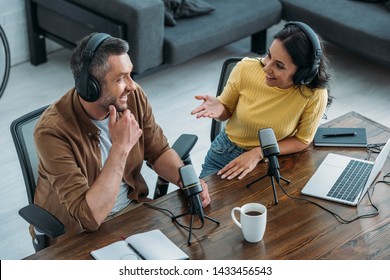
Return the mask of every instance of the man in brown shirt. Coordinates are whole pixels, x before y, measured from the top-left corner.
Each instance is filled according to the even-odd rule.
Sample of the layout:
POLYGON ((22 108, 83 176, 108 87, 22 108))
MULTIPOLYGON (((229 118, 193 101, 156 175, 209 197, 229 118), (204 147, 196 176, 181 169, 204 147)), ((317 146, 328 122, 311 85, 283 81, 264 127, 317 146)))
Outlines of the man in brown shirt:
MULTIPOLYGON (((157 174, 174 184, 180 184, 178 168, 184 164, 174 150, 170 148, 161 128, 155 121, 150 104, 143 90, 130 76, 133 66, 128 55, 128 43, 101 33, 88 36, 80 41, 73 53, 70 62, 70 67, 76 82, 76 87, 71 89, 45 111, 36 127, 34 135, 39 159, 39 176, 35 197, 35 202, 56 216, 66 226, 66 233, 60 239, 84 231, 95 231, 108 216, 116 213, 127 207, 133 201, 141 202, 147 200, 148 188, 140 172, 144 160, 150 163, 157 174)), ((204 208, 211 202, 206 185, 202 180, 203 190, 201 197, 204 208)))

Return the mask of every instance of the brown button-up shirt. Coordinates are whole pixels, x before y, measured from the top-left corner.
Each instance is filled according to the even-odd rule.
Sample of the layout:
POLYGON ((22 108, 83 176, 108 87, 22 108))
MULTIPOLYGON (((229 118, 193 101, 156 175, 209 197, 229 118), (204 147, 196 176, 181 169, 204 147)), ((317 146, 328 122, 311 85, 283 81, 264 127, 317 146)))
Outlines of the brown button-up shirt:
MULTIPOLYGON (((102 171, 102 162, 99 137, 100 131, 91 121, 82 107, 75 89, 73 88, 45 111, 35 129, 34 137, 39 159, 39 176, 35 196, 35 203, 46 209, 57 217, 66 226, 66 233, 62 238, 78 233, 84 230, 89 231, 97 230, 98 226, 86 201, 86 193, 102 171)), ((153 164, 158 157, 170 148, 161 128, 155 121, 151 107, 143 90, 137 85, 137 90, 128 96, 128 107, 134 116, 143 132, 137 144, 132 148, 127 159, 123 176, 124 181, 129 185, 128 197, 133 200, 140 201, 147 201, 148 188, 140 172, 144 160, 153 164)))

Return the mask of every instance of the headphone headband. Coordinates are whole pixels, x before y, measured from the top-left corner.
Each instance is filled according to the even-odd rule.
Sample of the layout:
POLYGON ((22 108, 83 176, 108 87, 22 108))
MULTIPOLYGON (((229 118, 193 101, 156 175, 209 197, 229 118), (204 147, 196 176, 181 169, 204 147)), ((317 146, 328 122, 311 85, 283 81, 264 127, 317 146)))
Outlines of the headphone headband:
POLYGON ((100 88, 99 84, 93 77, 89 75, 89 70, 91 62, 99 46, 107 39, 111 37, 109 34, 103 33, 97 33, 92 36, 88 41, 86 46, 82 54, 83 61, 83 65, 80 73, 80 77, 76 81, 76 87, 77 91, 81 98, 89 102, 95 101, 99 98, 100 94, 100 88))
POLYGON ((305 70, 303 75, 299 68, 294 79, 294 84, 307 84, 311 82, 317 74, 320 63, 323 53, 320 42, 318 37, 312 28, 306 24, 302 22, 294 21, 289 21, 283 26, 286 27, 292 25, 298 26, 305 34, 310 41, 313 48, 312 60, 312 64, 309 70, 305 70))

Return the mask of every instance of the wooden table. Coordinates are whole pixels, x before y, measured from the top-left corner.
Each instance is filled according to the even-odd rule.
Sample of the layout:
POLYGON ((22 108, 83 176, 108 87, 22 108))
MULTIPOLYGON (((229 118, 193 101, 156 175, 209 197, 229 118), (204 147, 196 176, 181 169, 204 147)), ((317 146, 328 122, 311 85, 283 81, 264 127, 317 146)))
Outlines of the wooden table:
MULTIPOLYGON (((189 255, 191 259, 370 259, 390 259, 390 187, 382 182, 369 190, 373 202, 381 211, 376 217, 357 220, 348 224, 342 224, 326 211, 310 203, 288 197, 276 185, 279 203, 275 206, 270 176, 246 189, 246 185, 266 173, 268 169, 268 163, 261 163, 245 179, 228 181, 213 175, 206 179, 213 202, 205 210, 205 214, 221 222, 219 226, 207 219, 202 229, 193 229, 192 244, 187 246, 188 232, 174 224, 168 216, 163 213, 142 205, 131 211, 105 223, 94 233, 83 233, 68 241, 56 244, 25 259, 91 259, 90 252, 129 235, 158 228, 189 255), (267 226, 263 240, 254 244, 244 241, 241 231, 231 220, 230 213, 233 207, 240 206, 249 202, 260 202, 268 207, 267 226)), ((337 213, 345 219, 351 219, 358 215, 374 211, 366 195, 357 207, 344 206, 339 204, 316 199, 301 195, 300 191, 329 152, 344 154, 364 159, 368 154, 364 148, 311 147, 301 153, 279 157, 281 175, 292 181, 289 185, 281 184, 291 196, 310 199, 337 213)), ((323 125, 339 127, 366 127, 369 143, 381 143, 390 138, 390 129, 353 112, 351 112, 323 125)), ((175 216, 188 210, 186 199, 177 190, 155 201, 151 205, 171 210, 175 216)), ((377 180, 390 171, 390 163, 388 159, 377 180)), ((190 215, 186 215, 180 222, 189 226, 190 215)), ((196 217, 194 227, 200 226, 196 217)), ((373 154, 369 160, 374 160, 377 154, 373 154)))

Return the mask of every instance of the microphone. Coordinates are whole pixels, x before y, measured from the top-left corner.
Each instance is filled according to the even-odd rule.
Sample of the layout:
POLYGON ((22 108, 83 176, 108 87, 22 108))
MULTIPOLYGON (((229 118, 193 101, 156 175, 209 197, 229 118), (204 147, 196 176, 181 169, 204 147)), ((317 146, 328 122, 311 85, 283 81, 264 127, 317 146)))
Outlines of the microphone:
POLYGON ((260 144, 263 157, 268 159, 268 170, 267 174, 246 185, 249 187, 256 182, 266 177, 267 175, 271 177, 271 184, 272 184, 275 201, 275 204, 278 204, 278 200, 274 183, 274 177, 281 188, 282 188, 280 184, 280 179, 288 183, 291 181, 286 179, 280 175, 280 169, 277 157, 280 153, 279 147, 275 136, 272 128, 266 128, 264 129, 260 129, 258 133, 259 139, 260 144))
POLYGON ((204 214, 202 204, 199 193, 201 193, 203 189, 194 169, 193 165, 186 165, 179 168, 179 172, 183 186, 182 189, 184 194, 186 198, 189 198, 190 204, 190 214, 197 214, 203 225, 204 223, 204 214))
POLYGON ((278 184, 280 183, 280 174, 279 170, 280 168, 277 157, 280 153, 279 147, 275 136, 272 128, 267 128, 263 129, 260 129, 258 135, 259 133, 259 139, 263 156, 269 160, 269 169, 272 174, 275 178, 278 184))

